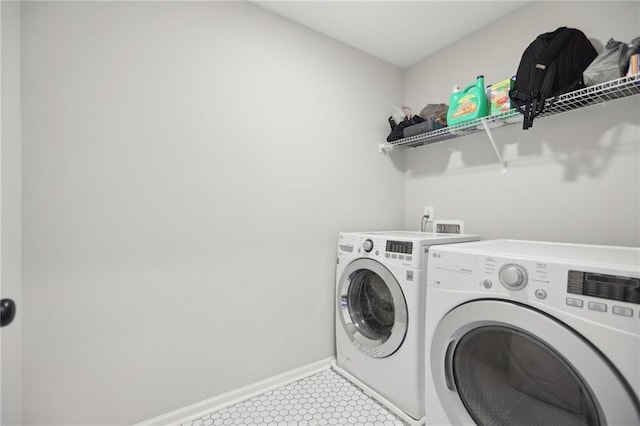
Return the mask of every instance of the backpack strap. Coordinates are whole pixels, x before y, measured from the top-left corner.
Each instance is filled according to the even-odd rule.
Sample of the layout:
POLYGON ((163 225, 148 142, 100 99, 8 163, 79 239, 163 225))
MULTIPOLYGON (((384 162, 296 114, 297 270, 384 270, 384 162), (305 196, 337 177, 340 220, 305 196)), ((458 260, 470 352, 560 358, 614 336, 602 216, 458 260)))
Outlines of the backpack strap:
POLYGON ((524 109, 523 116, 523 130, 526 130, 532 126, 535 115, 535 110, 537 106, 538 99, 534 98, 531 102, 527 102, 524 109))
POLYGON ((557 33, 551 40, 545 49, 540 55, 536 62, 535 68, 533 86, 534 90, 540 90, 531 94, 536 97, 538 93, 542 93, 544 97, 548 96, 551 90, 552 78, 544 79, 548 66, 553 60, 557 56, 573 34, 574 31, 565 27, 561 27, 555 32, 557 33))

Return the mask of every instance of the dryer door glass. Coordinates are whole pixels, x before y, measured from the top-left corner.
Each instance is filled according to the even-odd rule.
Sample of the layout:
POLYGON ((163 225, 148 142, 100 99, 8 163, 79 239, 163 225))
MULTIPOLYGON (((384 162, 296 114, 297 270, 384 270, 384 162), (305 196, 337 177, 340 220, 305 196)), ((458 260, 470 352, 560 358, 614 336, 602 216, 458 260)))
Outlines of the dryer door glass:
POLYGON ((474 329, 460 338, 453 355, 453 375, 460 398, 474 421, 479 425, 537 425, 541 424, 569 426, 574 425, 600 425, 593 396, 582 379, 565 359, 542 341, 524 332, 503 326, 486 326, 474 329))

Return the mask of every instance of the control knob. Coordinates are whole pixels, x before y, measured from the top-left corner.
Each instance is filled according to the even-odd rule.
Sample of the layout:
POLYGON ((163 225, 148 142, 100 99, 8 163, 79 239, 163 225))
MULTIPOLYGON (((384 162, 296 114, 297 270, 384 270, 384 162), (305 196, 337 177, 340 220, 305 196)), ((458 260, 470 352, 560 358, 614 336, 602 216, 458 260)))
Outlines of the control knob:
POLYGON ((499 277, 500 281, 507 289, 512 290, 519 290, 523 288, 527 285, 528 279, 528 275, 526 270, 523 266, 515 264, 506 264, 500 269, 499 273, 499 277))
POLYGON ((363 248, 365 252, 371 252, 371 249, 372 251, 374 245, 372 240, 370 239, 366 239, 363 244, 363 248))

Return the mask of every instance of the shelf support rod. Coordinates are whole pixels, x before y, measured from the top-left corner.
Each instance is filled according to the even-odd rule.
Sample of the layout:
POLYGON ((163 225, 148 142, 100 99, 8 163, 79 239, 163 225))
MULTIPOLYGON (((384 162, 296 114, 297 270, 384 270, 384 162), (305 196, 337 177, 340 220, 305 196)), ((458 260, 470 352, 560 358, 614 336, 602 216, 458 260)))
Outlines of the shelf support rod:
POLYGON ((482 119, 482 124, 487 135, 493 147, 495 153, 501 166, 501 174, 506 174, 507 172, 507 165, 500 154, 498 149, 496 145, 491 131, 485 119, 482 119))

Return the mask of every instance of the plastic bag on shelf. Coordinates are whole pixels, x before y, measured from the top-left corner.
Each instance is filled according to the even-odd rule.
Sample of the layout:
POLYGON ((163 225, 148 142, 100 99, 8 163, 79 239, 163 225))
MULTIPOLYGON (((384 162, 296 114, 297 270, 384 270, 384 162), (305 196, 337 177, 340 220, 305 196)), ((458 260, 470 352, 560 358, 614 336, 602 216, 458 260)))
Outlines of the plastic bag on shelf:
POLYGON ((448 109, 448 105, 443 103, 441 104, 427 104, 421 111, 419 115, 423 120, 428 121, 433 121, 435 130, 436 129, 448 126, 447 125, 447 120, 446 120, 448 109))
POLYGON ((583 80, 586 86, 591 86, 620 78, 625 76, 629 68, 629 60, 635 49, 636 51, 640 42, 640 38, 636 38, 630 43, 620 42, 610 38, 606 44, 604 49, 589 65, 583 73, 583 80))

